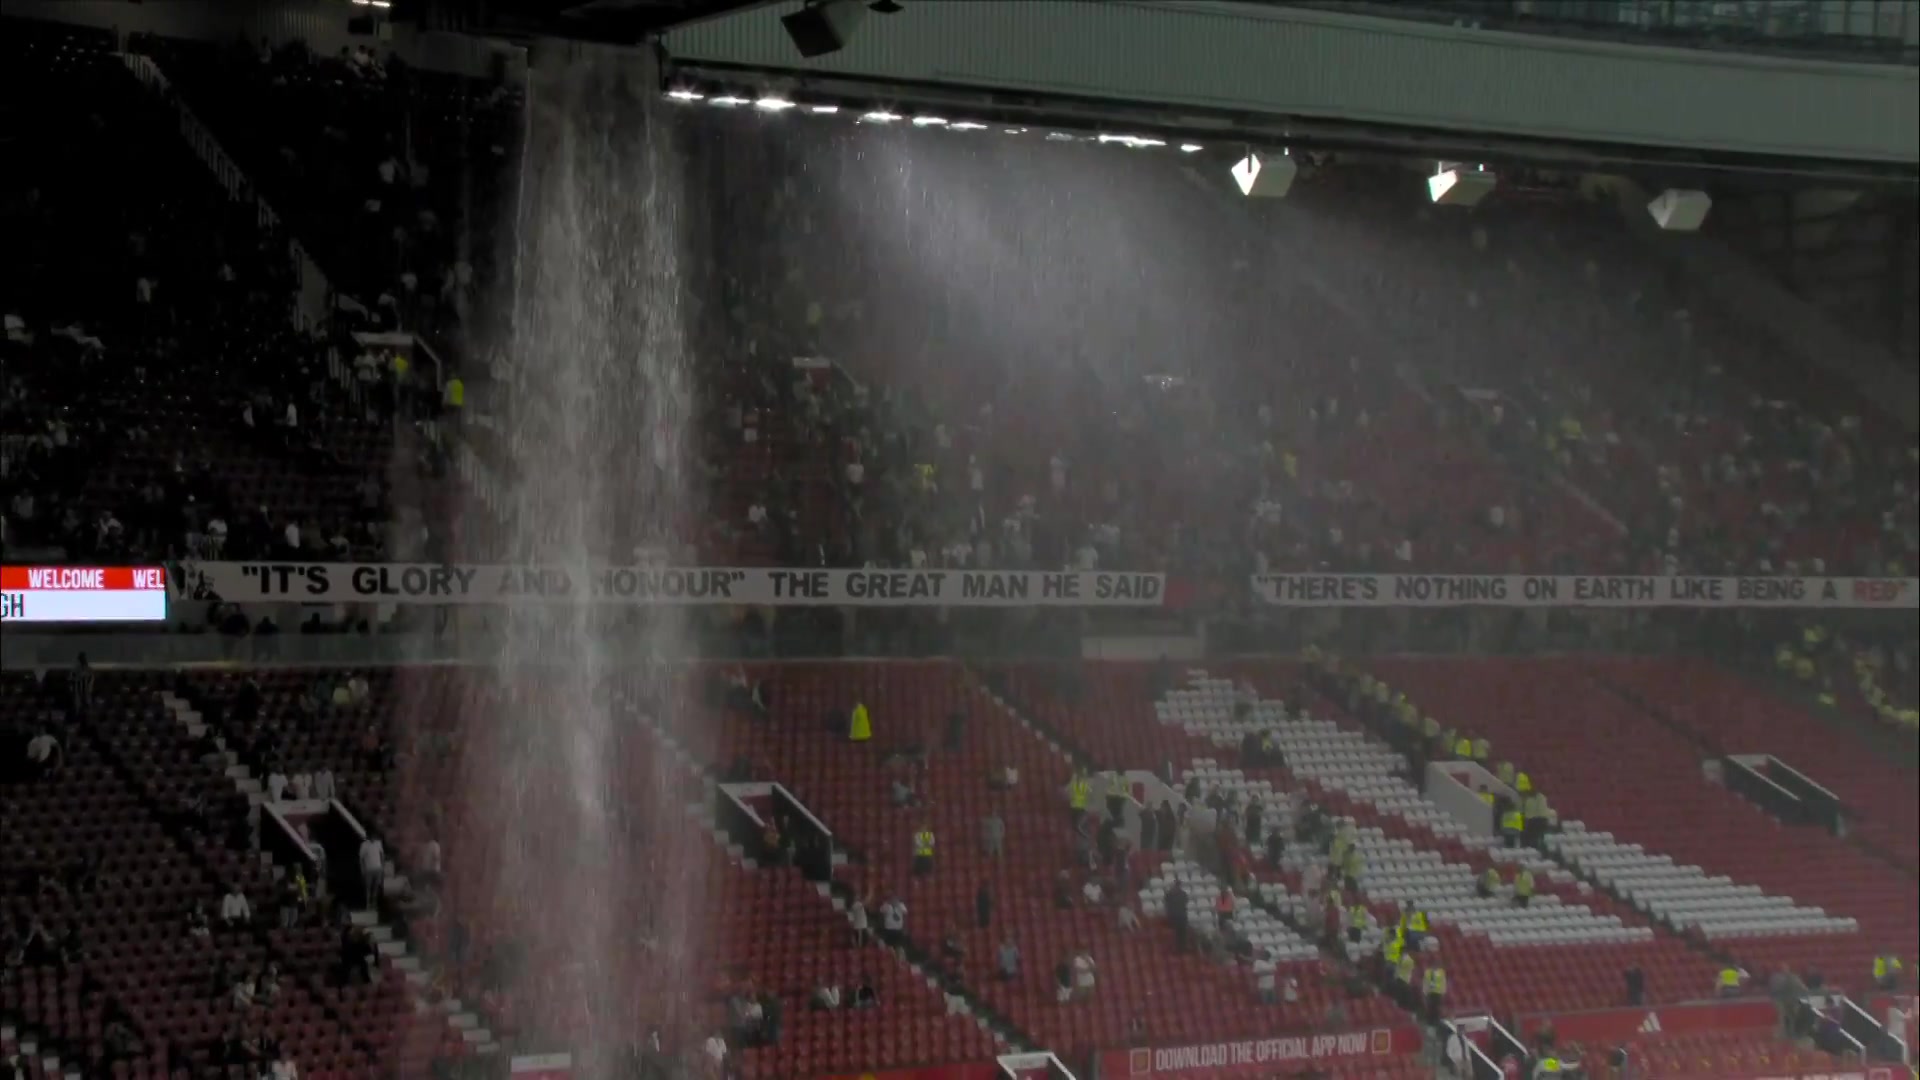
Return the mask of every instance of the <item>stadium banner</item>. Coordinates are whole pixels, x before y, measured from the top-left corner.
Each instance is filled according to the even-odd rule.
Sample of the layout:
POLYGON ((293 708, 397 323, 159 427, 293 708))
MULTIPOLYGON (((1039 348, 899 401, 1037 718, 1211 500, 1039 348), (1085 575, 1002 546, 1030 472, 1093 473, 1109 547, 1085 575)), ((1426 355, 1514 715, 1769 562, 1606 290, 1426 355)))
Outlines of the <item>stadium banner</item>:
POLYGON ((606 604, 903 607, 1158 607, 1164 603, 1165 575, 1155 573, 952 570, 870 570, 635 566, 595 568, 580 572, 549 566, 254 562, 201 562, 187 565, 181 579, 193 597, 237 602, 448 604, 602 603, 606 604))
POLYGON ((1549 1020, 1559 1040, 1584 1044, 1615 1043, 1653 1035, 1749 1031, 1773 1028, 1779 1021, 1775 1005, 1768 999, 1737 999, 1651 1007, 1633 1007, 1521 1015, 1517 1033, 1531 1040, 1549 1020))
POLYGON ((1297 1063, 1310 1063, 1316 1067, 1358 1064, 1373 1058, 1416 1052, 1422 1048, 1422 1035, 1416 1026, 1405 1026, 1341 1033, 1324 1033, 1141 1048, 1103 1050, 1096 1056, 1096 1076, 1101 1080, 1125 1080, 1148 1077, 1172 1077, 1265 1076, 1297 1063))
POLYGON ((1253 589, 1259 598, 1270 605, 1302 607, 1492 607, 1747 608, 1871 609, 1906 610, 1920 609, 1920 578, 1820 578, 1660 576, 1337 574, 1269 574, 1254 576, 1253 589))

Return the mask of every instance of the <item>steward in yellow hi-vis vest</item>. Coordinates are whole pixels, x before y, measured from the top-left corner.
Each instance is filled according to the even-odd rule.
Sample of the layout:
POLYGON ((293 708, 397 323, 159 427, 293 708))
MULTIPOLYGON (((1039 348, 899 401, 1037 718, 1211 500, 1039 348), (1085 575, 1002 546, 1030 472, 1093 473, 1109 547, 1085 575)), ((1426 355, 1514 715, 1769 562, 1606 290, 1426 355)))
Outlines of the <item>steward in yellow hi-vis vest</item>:
POLYGON ((1524 815, 1518 810, 1509 810, 1501 815, 1500 831, 1507 848, 1519 848, 1525 825, 1524 815))
POLYGON ((1409 953, 1403 952, 1393 969, 1394 982, 1391 987, 1392 995, 1402 1006, 1410 1009, 1418 1007, 1416 959, 1409 953))
POLYGON ((1482 898, 1490 898, 1496 895, 1501 883, 1498 869, 1490 866, 1483 874, 1479 880, 1476 890, 1477 895, 1482 898))
POLYGON ((1076 768, 1067 785, 1070 809, 1070 823, 1078 830, 1086 814, 1091 786, 1084 772, 1076 768))
POLYGON ((929 825, 924 825, 913 835, 913 873, 917 876, 924 876, 932 872, 934 860, 935 836, 929 825))
POLYGON ((871 739, 872 731, 869 713, 864 703, 856 703, 851 712, 848 728, 848 739, 853 742, 865 742, 871 739))
POLYGON ((1879 989, 1889 991, 1897 989, 1903 966, 1902 961, 1895 955, 1881 955, 1875 957, 1872 964, 1873 981, 1879 989))
POLYGON ((1423 978, 1425 1011, 1430 1024, 1438 1024, 1447 989, 1447 976, 1443 967, 1436 965, 1426 971, 1423 978))

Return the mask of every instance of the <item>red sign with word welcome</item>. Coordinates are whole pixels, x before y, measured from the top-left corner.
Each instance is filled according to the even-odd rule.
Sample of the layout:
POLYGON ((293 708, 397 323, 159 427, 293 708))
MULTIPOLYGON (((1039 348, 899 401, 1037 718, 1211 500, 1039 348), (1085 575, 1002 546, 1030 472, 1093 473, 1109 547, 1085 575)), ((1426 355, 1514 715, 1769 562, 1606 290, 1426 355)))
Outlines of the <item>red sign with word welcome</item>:
POLYGON ((1102 1051, 1097 1057, 1098 1075, 1104 1080, 1126 1080, 1149 1077, 1212 1077, 1263 1074, 1294 1063, 1341 1064, 1417 1051, 1422 1044, 1418 1028, 1407 1026, 1366 1031, 1301 1035, 1102 1051))

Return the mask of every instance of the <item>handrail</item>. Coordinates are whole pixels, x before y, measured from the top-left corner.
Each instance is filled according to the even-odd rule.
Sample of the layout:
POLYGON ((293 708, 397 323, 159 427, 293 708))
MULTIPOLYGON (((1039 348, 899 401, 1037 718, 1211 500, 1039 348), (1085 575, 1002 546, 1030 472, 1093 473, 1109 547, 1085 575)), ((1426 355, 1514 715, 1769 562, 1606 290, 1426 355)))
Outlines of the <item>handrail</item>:
MULTIPOLYGON (((233 200, 253 204, 257 225, 264 230, 280 230, 282 219, 208 127, 174 89, 169 79, 150 57, 136 53, 120 53, 125 69, 174 111, 183 138, 233 200)), ((287 236, 289 254, 300 274, 300 302, 294 306, 294 326, 303 331, 323 322, 332 292, 330 281, 302 244, 295 238, 287 236)))

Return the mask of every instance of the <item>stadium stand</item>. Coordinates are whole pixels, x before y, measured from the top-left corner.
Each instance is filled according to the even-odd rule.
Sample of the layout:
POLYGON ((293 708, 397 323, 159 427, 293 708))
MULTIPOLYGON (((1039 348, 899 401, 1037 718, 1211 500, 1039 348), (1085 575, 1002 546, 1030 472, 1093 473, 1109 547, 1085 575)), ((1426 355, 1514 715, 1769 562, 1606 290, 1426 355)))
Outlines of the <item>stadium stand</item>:
POLYGON ((1696 753, 1689 744, 1633 705, 1602 692, 1571 697, 1564 690, 1585 676, 1579 662, 1492 660, 1433 665, 1392 659, 1371 665, 1381 678, 1460 731, 1484 737, 1530 775, 1559 813, 1562 832, 1547 843, 1569 864, 1650 913, 1736 955, 1752 971, 1818 969, 1835 985, 1863 989, 1874 956, 1911 951, 1914 882, 1896 870, 1809 830, 1788 828, 1701 777, 1696 753), (1614 793, 1623 775, 1633 779, 1637 798, 1624 802, 1614 793), (1537 724, 1548 711, 1582 718, 1566 726, 1537 724), (1607 770, 1578 767, 1583 761, 1606 761, 1607 770))
MULTIPOLYGON (((1407 629, 1355 618, 1302 659, 971 664, 953 659, 632 663, 592 688, 614 729, 573 733, 570 689, 505 667, 390 664, 6 673, 0 680, 0 859, 6 866, 0 1052, 30 1077, 254 1076, 294 1062, 307 1078, 442 1077, 553 1046, 646 1075, 714 1053, 749 1080, 933 1067, 1044 1047, 1079 1066, 1102 1052, 1334 1033, 1386 1043, 1329 1076, 1426 1077, 1442 1039, 1420 1020, 1492 1016, 1543 1048, 1538 1019, 1651 1009, 1635 1035, 1562 1050, 1592 1065, 1616 1047, 1648 1075, 1706 1078, 1851 1066, 1844 1043, 1781 1004, 1780 1022, 1660 1034, 1657 1011, 1714 999, 1733 968, 1779 999, 1780 979, 1865 1001, 1887 956, 1919 968, 1913 628, 1784 617, 1692 629, 1737 639, 1720 655, 1398 656, 1407 629), (1422 787, 1463 738, 1528 776, 1547 824, 1519 845, 1477 832, 1422 787), (1768 753, 1838 795, 1848 834, 1783 823, 1713 779, 1702 763, 1768 753), (760 847, 728 830, 726 786, 781 784, 833 839, 828 881, 800 867, 790 818, 760 847), (605 834, 602 864, 574 843, 514 844, 498 825, 510 813, 605 834), (632 946, 576 966, 572 947, 612 910, 633 921, 632 946), (579 753, 606 754, 611 790, 578 791, 579 753), (1444 969, 1443 1002, 1423 1002, 1422 979, 1444 969), (554 886, 592 873, 603 893, 554 886)), ((1143 277, 1141 309, 1113 316, 1146 343, 1109 366, 1056 319, 1007 315, 1005 354, 970 363, 964 302, 917 314, 888 248, 847 239, 868 150, 714 113, 674 121, 712 195, 698 339, 722 360, 700 370, 696 488, 679 520, 625 522, 596 558, 732 566, 1165 570, 1188 601, 1299 643, 1321 636, 1244 598, 1251 572, 1910 574, 1920 558, 1914 437, 1694 295, 1601 200, 1542 197, 1457 216, 1399 198, 1408 176, 1366 166, 1301 189, 1265 251, 1241 208, 1200 196, 1177 165, 1114 181, 1167 211, 1152 234, 1231 253, 1240 265, 1183 287, 1143 277), (1162 301, 1216 295, 1220 317, 1172 331, 1162 301)), ((415 70, 376 53, 138 38, 6 18, 4 134, 4 541, 8 562, 274 559, 355 562, 519 559, 506 492, 523 469, 507 410, 481 390, 511 265, 500 256, 524 99, 498 83, 415 70), (208 169, 181 117, 198 117, 247 179, 238 186, 208 169), (365 332, 399 331, 435 346, 433 372, 366 342, 365 332), (304 251, 337 286, 320 322, 301 310, 304 251)), ((771 611, 727 621, 729 647, 917 653, 947 618, 863 610, 858 626, 792 616, 762 640, 739 629, 771 611)), ((1050 206, 1055 236, 1098 232, 1111 206, 1050 206)), ((265 633, 260 612, 196 595, 221 631, 265 633)), ((415 630, 404 613, 332 612, 325 628, 415 630)), ((995 175, 1001 150, 945 162, 995 175)))

